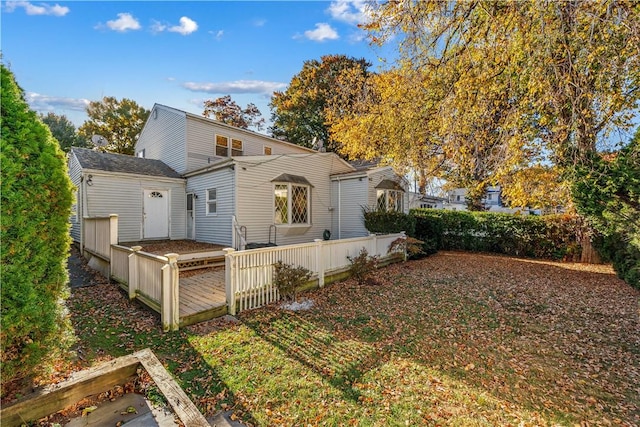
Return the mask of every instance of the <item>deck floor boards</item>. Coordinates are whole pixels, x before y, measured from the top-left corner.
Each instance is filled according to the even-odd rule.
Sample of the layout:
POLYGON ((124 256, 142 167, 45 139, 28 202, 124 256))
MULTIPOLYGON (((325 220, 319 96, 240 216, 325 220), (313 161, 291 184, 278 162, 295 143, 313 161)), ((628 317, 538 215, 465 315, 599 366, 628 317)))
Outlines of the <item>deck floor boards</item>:
POLYGON ((226 305, 225 277, 225 273, 224 269, 218 269, 213 271, 207 271, 203 273, 184 278, 180 278, 180 286, 179 295, 180 303, 179 312, 181 318, 218 307, 226 305))

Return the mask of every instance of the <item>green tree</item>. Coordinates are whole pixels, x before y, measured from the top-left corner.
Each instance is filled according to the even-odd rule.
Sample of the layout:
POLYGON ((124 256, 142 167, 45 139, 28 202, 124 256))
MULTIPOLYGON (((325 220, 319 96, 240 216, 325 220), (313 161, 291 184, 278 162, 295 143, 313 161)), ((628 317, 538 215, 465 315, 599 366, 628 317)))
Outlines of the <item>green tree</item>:
POLYGON ((427 161, 439 172, 464 182, 467 176, 480 187, 486 181, 498 183, 520 169, 555 163, 563 173, 584 161, 606 141, 614 128, 627 128, 638 108, 640 67, 640 5, 633 1, 601 2, 570 2, 538 1, 498 2, 494 1, 448 2, 423 0, 379 3, 367 28, 376 43, 398 43, 400 58, 397 66, 372 81, 371 96, 363 97, 360 105, 332 127, 332 133, 339 134, 347 152, 368 157, 381 157, 420 165, 427 161))
POLYGON ((64 152, 68 152, 71 147, 92 147, 90 141, 78 135, 76 128, 70 120, 64 115, 58 115, 49 111, 46 115, 42 114, 40 116, 41 121, 48 126, 54 138, 58 141, 61 148, 64 152))
POLYGON ((48 129, 28 107, 22 89, 18 86, 12 73, 2 64, 1 69, 1 143, 0 158, 2 166, 1 199, 1 270, 2 282, 1 305, 1 372, 3 382, 14 380, 25 380, 40 370, 50 358, 60 354, 71 342, 72 332, 64 304, 68 294, 66 262, 70 244, 68 220, 73 199, 72 186, 67 173, 65 157, 48 129))
POLYGON ((629 283, 640 289, 640 127, 627 146, 616 152, 604 155, 598 154, 592 155, 589 162, 583 162, 574 172, 572 190, 577 209, 602 236, 601 249, 606 257, 611 260, 618 274, 629 283))
POLYGON ((138 105, 135 101, 125 98, 119 101, 114 97, 105 97, 100 101, 92 101, 87 108, 89 119, 82 124, 78 131, 79 135, 90 141, 93 135, 100 135, 106 138, 108 144, 100 149, 104 151, 123 154, 133 155, 136 142, 150 113, 150 111, 138 105))
POLYGON ((262 117, 261 113, 255 104, 249 103, 246 108, 242 109, 233 99, 232 101, 230 94, 213 100, 208 100, 204 102, 204 107, 203 116, 208 118, 212 116, 217 120, 222 122, 239 128, 246 129, 252 127, 259 131, 263 128, 265 121, 262 117))
MULTIPOLYGON (((370 74, 368 68, 372 65, 364 59, 358 59, 341 55, 327 55, 318 60, 309 60, 304 62, 302 70, 294 76, 286 90, 282 92, 278 91, 274 93, 270 106, 272 113, 273 126, 269 129, 275 138, 283 138, 290 142, 307 147, 322 142, 327 151, 337 151, 339 144, 337 139, 330 136, 327 121, 328 110, 338 104, 333 101, 337 87, 350 87, 350 93, 354 92, 352 85, 361 85, 366 77, 370 74)), ((340 111, 332 111, 333 116, 340 116, 340 111)))

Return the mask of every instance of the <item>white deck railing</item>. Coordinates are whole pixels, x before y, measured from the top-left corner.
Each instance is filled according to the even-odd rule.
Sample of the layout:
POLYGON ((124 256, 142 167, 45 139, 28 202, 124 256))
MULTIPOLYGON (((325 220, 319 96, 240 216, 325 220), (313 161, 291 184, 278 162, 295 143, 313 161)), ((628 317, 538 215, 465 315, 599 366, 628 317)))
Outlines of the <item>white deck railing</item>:
POLYGON ((118 228, 118 216, 114 214, 107 217, 85 217, 83 221, 83 228, 81 246, 82 251, 86 250, 102 258, 108 262, 110 258, 110 248, 112 244, 117 244, 118 228))
POLYGON ((389 253, 389 248, 392 242, 400 238, 406 238, 404 233, 395 234, 328 241, 316 240, 311 243, 237 251, 231 248, 225 249, 227 302, 229 313, 233 315, 238 311, 255 308, 277 301, 279 297, 279 293, 272 281, 274 264, 279 261, 296 267, 301 266, 311 271, 319 286, 324 286, 326 275, 343 270, 349 267, 350 263, 347 257, 356 257, 364 247, 371 256, 386 257, 389 253))
MULTIPOLYGON (((236 250, 244 250, 246 246, 247 242, 244 234, 242 230, 244 227, 240 226, 237 221, 237 220, 234 214, 232 217, 232 247, 236 250)), ((246 234, 246 227, 245 232, 246 234)))

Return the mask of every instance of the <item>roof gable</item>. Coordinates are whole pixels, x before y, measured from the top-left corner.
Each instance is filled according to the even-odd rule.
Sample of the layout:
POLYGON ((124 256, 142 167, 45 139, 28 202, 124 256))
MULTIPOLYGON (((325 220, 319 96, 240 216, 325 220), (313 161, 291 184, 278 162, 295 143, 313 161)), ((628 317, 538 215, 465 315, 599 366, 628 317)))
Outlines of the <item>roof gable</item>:
POLYGON ((83 169, 89 169, 113 172, 162 177, 171 178, 182 178, 179 174, 160 160, 149 159, 120 154, 99 152, 89 149, 73 147, 71 152, 76 158, 83 169))

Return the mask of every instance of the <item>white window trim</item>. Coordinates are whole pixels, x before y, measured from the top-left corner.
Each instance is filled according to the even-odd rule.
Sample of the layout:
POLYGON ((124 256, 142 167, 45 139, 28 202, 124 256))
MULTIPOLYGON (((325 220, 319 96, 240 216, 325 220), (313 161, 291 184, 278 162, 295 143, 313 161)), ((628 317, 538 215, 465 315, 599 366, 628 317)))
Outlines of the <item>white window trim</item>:
POLYGON ((229 152, 230 156, 243 156, 244 154, 244 143, 242 140, 235 138, 230 138, 230 143, 229 152), (240 149, 234 149, 233 146, 234 141, 240 143, 240 149), (233 154, 233 151, 238 151, 241 153, 239 154, 233 154))
POLYGON ((378 197, 379 199, 378 192, 384 192, 385 204, 385 211, 404 212, 405 206, 405 192, 400 190, 382 189, 378 189, 376 193, 376 208, 380 208, 379 202, 378 197), (390 192, 398 193, 399 197, 399 200, 401 200, 401 208, 402 209, 398 210, 394 208, 393 210, 389 209, 390 199, 390 192))
POLYGON ((209 188, 205 190, 205 196, 206 204, 205 202, 206 210, 206 216, 217 216, 217 209, 218 201, 217 192, 217 188, 209 188), (212 202, 215 203, 216 211, 214 212, 210 212, 210 205, 212 202), (216 195, 215 199, 211 199, 209 198, 211 189, 212 190, 214 190, 216 195))
POLYGON ((214 152, 215 156, 220 157, 229 157, 231 153, 231 140, 228 136, 219 134, 215 134, 214 145, 214 152), (227 152, 226 156, 224 156, 218 155, 218 147, 226 148, 227 152), (222 146, 223 145, 218 145, 218 140, 219 136, 221 138, 225 138, 227 142, 227 143, 226 147, 222 146))
POLYGON ((272 189, 273 198, 272 207, 274 208, 273 215, 273 223, 279 227, 308 227, 312 226, 311 215, 311 187, 308 185, 291 183, 289 182, 274 182, 272 189), (291 218, 293 213, 292 206, 292 187, 301 187, 306 189, 307 199, 307 222, 303 223, 292 223, 291 218), (275 219, 275 190, 277 185, 287 185, 287 223, 277 223, 275 219))

